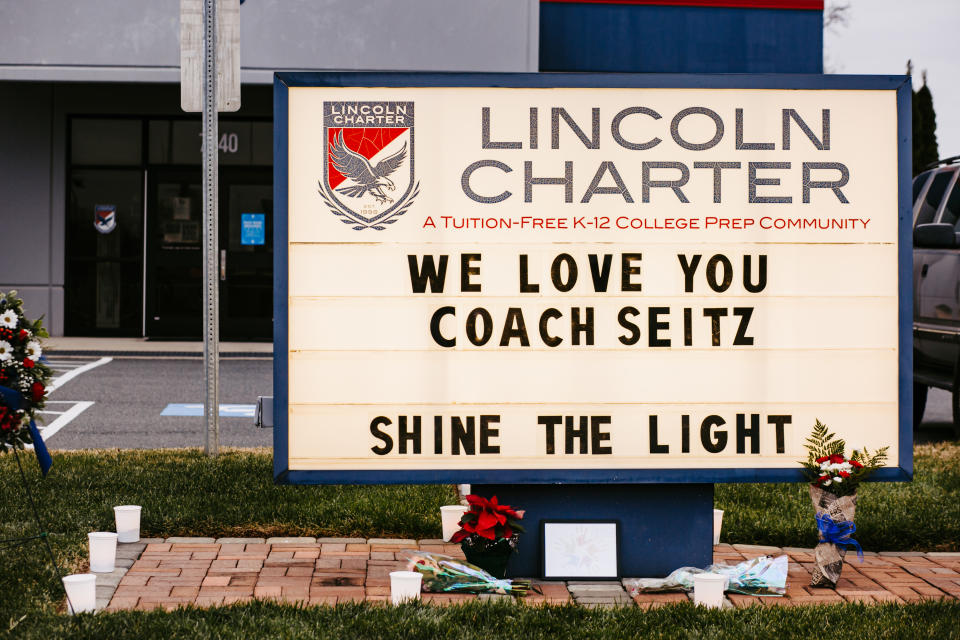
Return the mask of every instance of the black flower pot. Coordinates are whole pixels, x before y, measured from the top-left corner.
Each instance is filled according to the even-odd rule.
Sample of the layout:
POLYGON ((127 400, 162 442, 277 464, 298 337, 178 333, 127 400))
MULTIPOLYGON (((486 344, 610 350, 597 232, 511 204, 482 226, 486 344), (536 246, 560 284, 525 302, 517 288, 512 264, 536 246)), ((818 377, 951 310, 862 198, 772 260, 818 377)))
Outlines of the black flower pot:
POLYGON ((478 542, 468 539, 460 544, 468 563, 472 564, 483 569, 495 577, 501 579, 505 578, 510 557, 516 550, 516 538, 508 539, 502 539, 492 542, 478 542))

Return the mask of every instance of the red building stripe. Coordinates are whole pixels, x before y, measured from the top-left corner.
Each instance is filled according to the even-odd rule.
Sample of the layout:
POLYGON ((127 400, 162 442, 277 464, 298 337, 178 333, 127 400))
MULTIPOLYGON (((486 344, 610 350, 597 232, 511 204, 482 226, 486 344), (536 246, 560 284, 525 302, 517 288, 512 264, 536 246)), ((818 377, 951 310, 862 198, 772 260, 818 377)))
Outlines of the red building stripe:
POLYGON ((543 3, 611 4, 630 5, 662 5, 728 8, 784 9, 799 10, 813 10, 822 11, 824 7, 824 0, 539 0, 543 3))

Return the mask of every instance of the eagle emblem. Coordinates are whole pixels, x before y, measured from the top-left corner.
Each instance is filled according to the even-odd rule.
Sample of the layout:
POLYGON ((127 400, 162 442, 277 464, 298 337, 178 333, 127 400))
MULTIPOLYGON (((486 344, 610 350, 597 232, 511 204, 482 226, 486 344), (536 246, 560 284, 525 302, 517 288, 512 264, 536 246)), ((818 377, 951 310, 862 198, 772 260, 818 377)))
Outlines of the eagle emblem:
POLYGON ((116 217, 117 209, 116 205, 95 205, 94 216, 94 227, 102 234, 109 234, 117 227, 117 219, 116 217))
POLYGON ((384 230, 406 212, 419 192, 419 187, 414 178, 413 102, 324 102, 324 130, 325 158, 323 179, 319 181, 319 193, 327 208, 344 223, 356 230, 368 229, 384 230))

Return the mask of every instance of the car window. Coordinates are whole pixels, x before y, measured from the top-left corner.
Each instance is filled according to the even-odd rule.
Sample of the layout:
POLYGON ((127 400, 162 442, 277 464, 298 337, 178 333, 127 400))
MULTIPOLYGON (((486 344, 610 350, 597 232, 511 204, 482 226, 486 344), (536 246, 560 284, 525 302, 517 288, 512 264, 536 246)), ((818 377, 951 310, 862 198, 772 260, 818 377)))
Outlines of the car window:
POLYGON ((949 182, 953 175, 951 171, 943 171, 935 175, 918 212, 915 225, 926 224, 934 221, 934 217, 938 208, 945 190, 949 182))
POLYGON ((954 185, 948 198, 942 215, 941 222, 956 225, 960 219, 960 179, 954 185))
POLYGON ((913 194, 911 202, 916 203, 918 197, 923 188, 933 171, 927 171, 915 177, 913 181, 913 194))

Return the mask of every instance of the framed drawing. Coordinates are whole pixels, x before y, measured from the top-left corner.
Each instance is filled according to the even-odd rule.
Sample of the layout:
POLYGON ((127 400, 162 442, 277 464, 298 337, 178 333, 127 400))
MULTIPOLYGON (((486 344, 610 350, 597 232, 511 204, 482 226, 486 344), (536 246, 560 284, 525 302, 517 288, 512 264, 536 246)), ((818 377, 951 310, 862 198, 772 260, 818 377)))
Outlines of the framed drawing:
POLYGON ((620 523, 616 520, 540 520, 541 577, 551 580, 619 580, 620 566, 620 523))

